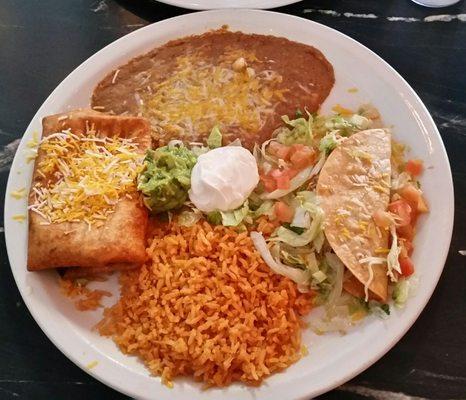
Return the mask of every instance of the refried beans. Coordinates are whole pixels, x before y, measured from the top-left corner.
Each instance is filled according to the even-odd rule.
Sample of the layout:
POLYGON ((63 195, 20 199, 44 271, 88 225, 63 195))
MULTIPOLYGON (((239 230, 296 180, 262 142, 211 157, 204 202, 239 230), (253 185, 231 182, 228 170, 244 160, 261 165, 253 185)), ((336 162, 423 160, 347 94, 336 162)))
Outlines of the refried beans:
POLYGON ((118 115, 129 114, 144 116, 151 120, 154 145, 163 145, 173 138, 191 142, 204 141, 214 126, 219 126, 226 144, 239 137, 245 147, 251 147, 268 139, 281 122, 281 115, 295 116, 297 110, 316 112, 329 93, 335 81, 332 66, 320 51, 313 47, 278 37, 236 32, 221 29, 194 36, 190 36, 172 41, 130 61, 107 75, 95 88, 92 98, 92 107, 97 110, 118 115))

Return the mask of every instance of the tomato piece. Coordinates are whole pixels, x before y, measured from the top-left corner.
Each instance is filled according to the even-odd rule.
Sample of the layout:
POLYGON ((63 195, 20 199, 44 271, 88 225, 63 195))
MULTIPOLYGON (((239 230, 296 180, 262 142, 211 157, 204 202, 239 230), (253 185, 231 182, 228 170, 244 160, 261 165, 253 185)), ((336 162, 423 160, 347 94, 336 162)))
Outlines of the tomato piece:
POLYGON ((265 191, 270 192, 271 192, 277 189, 277 185, 276 180, 269 175, 264 175, 260 177, 263 184, 265 191))
POLYGON ((270 176, 276 181, 276 185, 277 189, 289 189, 290 185, 290 180, 289 173, 285 170, 275 169, 270 172, 270 176))
POLYGON ((413 225, 409 224, 405 226, 400 226, 396 229, 398 234, 400 238, 405 239, 408 241, 412 242, 414 238, 415 232, 413 225))
POLYGON ((290 188, 290 180, 288 176, 286 175, 281 175, 280 177, 276 178, 276 183, 277 189, 286 190, 290 188))
POLYGON ((292 168, 289 168, 283 172, 288 176, 290 180, 296 176, 299 172, 300 171, 292 168))
POLYGON ((404 246, 407 252, 408 256, 411 256, 414 249, 414 247, 411 241, 405 240, 403 242, 403 246, 404 246))
POLYGON ((404 199, 415 204, 417 204, 421 195, 421 191, 413 185, 412 184, 408 184, 399 189, 398 191, 399 195, 404 199))
POLYGON ((303 147, 295 150, 291 155, 290 160, 293 166, 298 169, 302 169, 312 165, 315 159, 315 151, 307 146, 303 146, 303 147))
POLYGON ((282 144, 278 142, 273 141, 268 145, 267 149, 270 154, 274 155, 280 159, 287 160, 289 157, 291 151, 291 147, 282 144))
POLYGON ((393 202, 388 205, 388 210, 395 215, 395 220, 397 227, 403 227, 409 225, 411 221, 411 217, 412 209, 406 200, 401 199, 393 202))
POLYGON ((421 191, 413 185, 408 184, 402 187, 398 192, 401 197, 408 201, 412 208, 413 208, 413 212, 420 213, 425 213, 429 211, 429 210, 421 191))
POLYGON ((291 222, 293 219, 293 211, 287 204, 282 201, 279 201, 275 203, 274 207, 274 211, 277 219, 281 222, 291 222))
POLYGON ((412 261, 409 257, 400 257, 399 260, 402 276, 407 277, 413 274, 414 272, 414 265, 412 261))
POLYGON ((412 254, 413 248, 412 242, 408 240, 401 238, 400 243, 401 248, 400 257, 408 257, 412 254))
POLYGON ((406 172, 407 172, 414 177, 416 177, 420 175, 423 171, 423 161, 419 159, 412 159, 407 162, 406 167, 406 172))
POLYGON ((298 143, 296 144, 291 145, 291 153, 293 153, 297 151, 301 150, 305 148, 307 148, 307 146, 303 144, 298 143))

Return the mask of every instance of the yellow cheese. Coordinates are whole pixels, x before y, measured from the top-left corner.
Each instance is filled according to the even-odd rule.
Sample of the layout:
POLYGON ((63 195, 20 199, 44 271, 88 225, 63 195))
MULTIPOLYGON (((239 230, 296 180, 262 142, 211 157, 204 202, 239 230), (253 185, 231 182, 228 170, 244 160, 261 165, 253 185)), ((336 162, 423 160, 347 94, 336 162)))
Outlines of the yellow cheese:
POLYGON ((38 165, 38 171, 45 181, 36 182, 33 187, 34 203, 28 208, 40 215, 50 223, 71 222, 85 221, 90 226, 95 223, 102 225, 104 220, 113 212, 114 208, 120 197, 136 192, 136 178, 142 167, 143 155, 137 153, 137 145, 130 139, 98 137, 91 131, 85 136, 78 136, 69 131, 65 131, 50 135, 42 140, 40 147, 44 154, 38 165))
POLYGON ((143 100, 139 96, 135 99, 142 105, 143 114, 152 120, 154 129, 159 132, 175 135, 179 138, 186 136, 193 140, 209 132, 217 124, 220 128, 233 127, 248 132, 254 132, 260 129, 273 111, 278 100, 283 100, 284 90, 277 87, 282 80, 282 76, 272 70, 258 72, 245 65, 253 61, 257 62, 255 55, 244 52, 231 52, 225 54, 216 65, 209 64, 195 56, 178 57, 177 62, 177 67, 173 74, 165 80, 152 86, 150 91, 143 100), (245 68, 238 68, 236 64, 240 58, 245 68))

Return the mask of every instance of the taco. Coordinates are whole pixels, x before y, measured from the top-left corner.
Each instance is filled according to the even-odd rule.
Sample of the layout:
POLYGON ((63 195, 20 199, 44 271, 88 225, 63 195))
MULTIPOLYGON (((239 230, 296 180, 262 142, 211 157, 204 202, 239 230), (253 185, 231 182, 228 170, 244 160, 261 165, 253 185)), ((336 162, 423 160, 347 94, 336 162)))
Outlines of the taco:
POLYGON ((372 298, 383 302, 387 301, 387 267, 385 258, 388 246, 389 232, 376 226, 373 219, 374 213, 379 210, 386 210, 390 199, 391 153, 391 135, 386 129, 372 129, 359 132, 344 140, 329 156, 321 171, 317 185, 317 194, 325 214, 323 228, 328 241, 334 251, 351 273, 343 287, 352 294, 360 296, 363 292, 366 299, 372 298))

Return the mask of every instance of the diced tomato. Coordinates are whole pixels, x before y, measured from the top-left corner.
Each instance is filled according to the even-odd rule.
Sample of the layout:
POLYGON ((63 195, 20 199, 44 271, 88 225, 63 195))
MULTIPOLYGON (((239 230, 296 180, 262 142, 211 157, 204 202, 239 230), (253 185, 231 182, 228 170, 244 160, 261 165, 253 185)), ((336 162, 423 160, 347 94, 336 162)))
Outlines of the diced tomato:
POLYGON ((288 176, 286 175, 281 175, 280 177, 276 178, 276 183, 277 189, 286 190, 290 188, 290 180, 288 176))
POLYGON ((281 222, 291 222, 293 218, 293 211, 287 204, 282 201, 279 201, 275 203, 274 208, 275 214, 277 219, 281 222))
POLYGON ((408 201, 416 204, 421 196, 421 194, 420 190, 415 187, 415 186, 411 184, 407 184, 400 189, 398 191, 401 197, 408 201))
POLYGON ((271 171, 267 174, 261 176, 261 180, 263 184, 266 191, 271 192, 277 189, 283 189, 285 190, 290 188, 290 180, 297 175, 299 171, 293 168, 281 169, 278 168, 271 171))
POLYGON ((402 226, 397 227, 397 232, 400 237, 400 238, 405 239, 411 242, 412 242, 414 238, 415 232, 413 225, 409 224, 408 225, 402 226))
POLYGON ((296 144, 291 145, 291 152, 293 153, 297 151, 301 150, 305 148, 309 148, 307 146, 303 144, 298 143, 296 144))
POLYGON ((399 260, 402 276, 407 277, 413 274, 414 272, 414 265, 410 258, 408 257, 400 257, 399 260))
POLYGON ((411 215, 412 209, 406 200, 401 199, 393 202, 388 205, 388 209, 391 213, 395 214, 395 220, 397 227, 403 227, 409 225, 411 221, 411 215))
POLYGON ((290 180, 294 178, 300 171, 296 169, 290 168, 288 168, 285 173, 287 174, 290 180))
POLYGON ((274 155, 280 159, 287 160, 289 157, 291 149, 291 147, 287 146, 275 141, 271 141, 267 148, 267 149, 270 154, 274 155))
POLYGON ((400 242, 401 248, 400 257, 408 257, 412 254, 413 248, 413 246, 411 242, 405 239, 401 238, 400 242))
POLYGON ((292 145, 292 152, 290 158, 290 160, 293 166, 298 169, 302 169, 307 167, 313 164, 315 159, 315 151, 309 147, 301 145, 301 148, 294 148, 298 145, 292 145))
POLYGON ((425 213, 429 211, 428 207, 422 195, 422 192, 417 188, 410 184, 404 186, 398 191, 402 198, 408 201, 416 215, 416 217, 418 213, 425 213))
POLYGON ((270 192, 271 192, 277 189, 277 183, 275 179, 273 178, 268 174, 267 175, 263 175, 261 176, 261 180, 263 184, 265 191, 270 192))
POLYGON ((270 176, 276 181, 276 185, 277 189, 289 189, 290 185, 290 178, 286 170, 275 169, 270 172, 270 176))
POLYGON ((412 159, 407 162, 406 167, 406 172, 407 172, 414 177, 416 177, 420 175, 423 171, 423 161, 418 159, 412 159))

